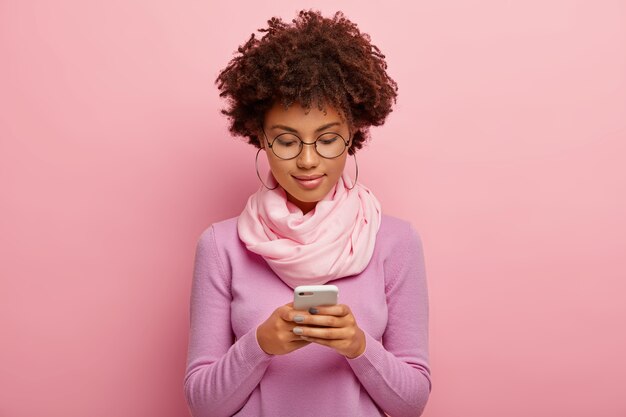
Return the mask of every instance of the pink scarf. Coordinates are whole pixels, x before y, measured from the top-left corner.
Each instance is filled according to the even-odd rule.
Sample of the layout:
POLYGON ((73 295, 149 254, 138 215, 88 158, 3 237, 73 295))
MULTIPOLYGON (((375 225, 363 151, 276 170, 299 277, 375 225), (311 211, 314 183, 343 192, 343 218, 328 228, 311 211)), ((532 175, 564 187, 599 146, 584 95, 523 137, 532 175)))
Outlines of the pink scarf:
MULTIPOLYGON (((249 250, 262 256, 277 275, 288 285, 293 288, 299 285, 319 285, 335 279, 360 273, 366 268, 372 256, 381 220, 381 205, 369 189, 358 183, 350 191, 345 187, 352 181, 344 174, 324 198, 317 203, 314 209, 305 214, 286 198, 286 193, 281 186, 271 191, 262 186, 259 190, 250 196, 244 210, 238 219, 238 235, 249 250)), ((265 184, 277 184, 269 172, 265 184)))

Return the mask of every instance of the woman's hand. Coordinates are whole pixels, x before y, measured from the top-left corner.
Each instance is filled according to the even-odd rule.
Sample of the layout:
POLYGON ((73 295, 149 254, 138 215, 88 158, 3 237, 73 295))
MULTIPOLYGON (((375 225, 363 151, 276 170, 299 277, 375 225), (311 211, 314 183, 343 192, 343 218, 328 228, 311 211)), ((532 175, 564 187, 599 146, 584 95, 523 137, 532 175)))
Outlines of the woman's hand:
POLYGON ((356 320, 349 307, 345 303, 332 306, 319 306, 306 312, 293 310, 284 311, 288 315, 283 319, 297 323, 292 332, 302 340, 328 346, 350 359, 361 355, 365 350, 366 345, 364 331, 358 327, 356 320))
POLYGON ((291 302, 278 308, 272 313, 268 319, 257 327, 256 334, 257 340, 262 350, 269 354, 278 355, 286 354, 308 345, 310 342, 304 340, 292 332, 295 326, 294 322, 288 319, 294 315, 293 302, 291 302))

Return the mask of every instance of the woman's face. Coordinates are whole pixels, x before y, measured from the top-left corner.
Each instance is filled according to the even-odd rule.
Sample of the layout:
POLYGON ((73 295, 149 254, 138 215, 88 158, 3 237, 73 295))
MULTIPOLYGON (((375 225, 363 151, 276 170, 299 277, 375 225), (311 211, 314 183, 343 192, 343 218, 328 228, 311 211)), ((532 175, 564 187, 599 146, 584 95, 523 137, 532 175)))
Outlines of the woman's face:
POLYGON ((339 157, 328 159, 320 156, 313 145, 304 145, 299 155, 292 159, 284 160, 275 155, 268 145, 274 143, 274 150, 278 151, 279 141, 283 149, 298 146, 294 133, 305 143, 313 143, 322 135, 317 147, 330 147, 334 137, 331 133, 337 133, 346 140, 351 140, 349 127, 335 108, 326 105, 326 114, 314 106, 305 115, 305 109, 300 105, 294 102, 287 110, 278 102, 265 115, 263 130, 259 136, 262 146, 265 150, 272 174, 282 188, 286 191, 288 200, 300 208, 305 214, 314 208, 317 202, 324 198, 337 182, 342 174, 345 165, 348 152, 340 137, 335 138, 337 144, 341 144, 338 149, 345 148, 339 157), (281 135, 278 141, 273 142, 277 135, 281 135))

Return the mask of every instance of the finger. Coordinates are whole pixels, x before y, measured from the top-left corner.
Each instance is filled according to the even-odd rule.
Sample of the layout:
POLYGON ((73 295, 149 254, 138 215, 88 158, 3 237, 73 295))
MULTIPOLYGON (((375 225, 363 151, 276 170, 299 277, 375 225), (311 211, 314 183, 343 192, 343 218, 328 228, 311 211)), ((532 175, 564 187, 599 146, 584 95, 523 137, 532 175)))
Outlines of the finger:
POLYGON ((349 324, 343 317, 338 317, 330 315, 319 315, 299 314, 294 314, 293 321, 298 324, 304 324, 312 326, 334 327, 337 328, 344 327, 349 324))
POLYGON ((330 315, 340 317, 345 316, 351 314, 351 310, 347 305, 343 304, 339 304, 331 306, 318 306, 311 309, 316 311, 309 311, 313 314, 326 315, 330 315))
POLYGON ((297 348, 305 346, 313 342, 311 341, 300 338, 297 340, 295 340, 291 342, 289 342, 297 347, 297 348))
POLYGON ((304 336, 300 336, 301 340, 305 341, 309 343, 314 343, 326 346, 332 347, 332 346, 335 342, 334 340, 330 340, 326 339, 318 338, 304 336))
POLYGON ((291 312, 294 312, 293 307, 293 302, 291 302, 279 307, 277 310, 278 316, 285 321, 291 322, 293 319, 294 314, 291 312))
POLYGON ((342 340, 331 340, 311 337, 301 336, 302 340, 306 341, 310 343, 314 343, 332 348, 343 354, 340 350, 347 348, 348 346, 346 342, 342 340))
POLYGON ((345 356, 349 359, 353 359, 360 355, 364 353, 364 348, 360 349, 355 352, 351 347, 349 342, 345 340, 330 340, 315 338, 306 337, 302 337, 303 340, 329 347, 336 350, 339 353, 345 356))
POLYGON ((281 336, 277 337, 285 342, 293 343, 294 342, 301 341, 300 332, 299 330, 294 331, 295 325, 293 325, 283 330, 281 330, 280 335, 281 336))
POLYGON ((350 323, 342 323, 345 321, 335 316, 323 315, 311 315, 304 311, 282 309, 279 313, 280 318, 289 323, 306 324, 317 326, 336 327, 343 327, 350 323))
POLYGON ((279 308, 279 315, 283 320, 291 322, 303 323, 303 317, 309 315, 309 310, 295 310, 293 306, 293 302, 284 305, 279 308), (300 318, 298 320, 294 320, 295 316, 300 318))
POLYGON ((330 340, 334 340, 343 339, 349 338, 351 332, 347 329, 343 328, 321 327, 295 326, 292 331, 294 335, 301 336, 330 340))

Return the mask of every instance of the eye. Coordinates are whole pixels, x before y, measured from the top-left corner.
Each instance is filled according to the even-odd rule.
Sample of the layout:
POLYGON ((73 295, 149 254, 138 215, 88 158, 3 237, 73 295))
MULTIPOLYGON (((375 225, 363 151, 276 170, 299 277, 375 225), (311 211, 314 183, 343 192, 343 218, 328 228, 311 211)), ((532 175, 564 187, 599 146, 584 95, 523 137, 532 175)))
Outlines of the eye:
POLYGON ((319 140, 319 142, 323 145, 328 145, 333 143, 337 141, 338 139, 339 138, 335 136, 331 138, 326 137, 322 139, 319 140))
POLYGON ((340 138, 338 134, 336 133, 331 132, 327 132, 319 136, 317 140, 319 145, 329 145, 333 144, 339 140, 340 138))
POLYGON ((277 139, 277 144, 284 147, 297 146, 297 142, 293 140, 277 139))
POLYGON ((289 134, 282 134, 278 136, 277 136, 275 140, 276 144, 282 147, 297 147, 299 144, 299 140, 296 136, 289 134))

